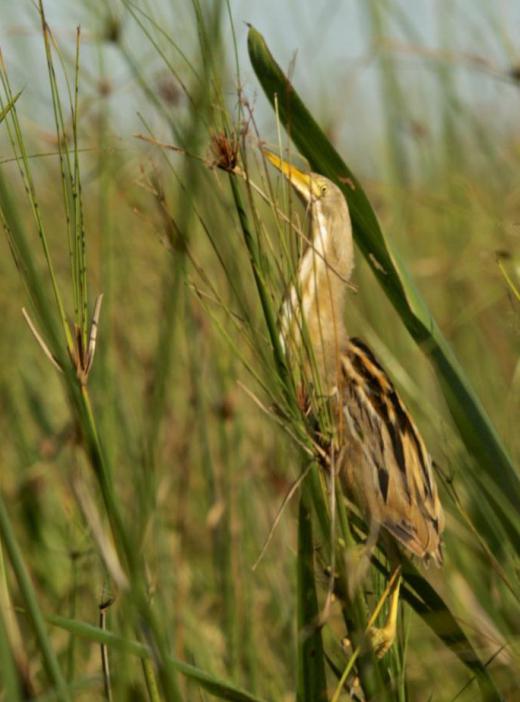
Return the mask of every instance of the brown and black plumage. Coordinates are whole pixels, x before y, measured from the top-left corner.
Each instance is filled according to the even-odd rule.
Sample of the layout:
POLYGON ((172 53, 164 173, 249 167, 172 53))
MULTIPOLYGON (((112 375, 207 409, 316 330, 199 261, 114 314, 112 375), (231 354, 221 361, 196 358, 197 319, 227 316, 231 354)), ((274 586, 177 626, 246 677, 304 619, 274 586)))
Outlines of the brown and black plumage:
MULTIPOLYGON (((396 542, 412 555, 426 561, 442 562, 441 536, 445 524, 432 467, 432 461, 418 430, 389 378, 371 351, 362 341, 348 336, 343 317, 347 284, 351 276, 354 262, 352 228, 347 203, 340 189, 333 183, 319 174, 305 173, 271 153, 266 152, 267 159, 287 178, 307 208, 310 221, 310 240, 299 262, 296 278, 283 304, 280 321, 282 342, 288 356, 306 368, 306 373, 335 407, 339 453, 337 461, 346 494, 363 514, 371 531, 396 542)), ((379 655, 387 651, 395 635, 399 582, 397 578, 391 601, 389 621, 384 628, 373 632, 372 641, 379 655)))
POLYGON ((352 338, 341 356, 342 369, 344 374, 343 410, 347 420, 349 440, 342 460, 343 479, 354 500, 373 522, 386 530, 414 555, 424 560, 432 559, 439 565, 442 561, 441 534, 445 524, 432 469, 431 458, 417 429, 390 380, 368 347, 360 340, 352 338))

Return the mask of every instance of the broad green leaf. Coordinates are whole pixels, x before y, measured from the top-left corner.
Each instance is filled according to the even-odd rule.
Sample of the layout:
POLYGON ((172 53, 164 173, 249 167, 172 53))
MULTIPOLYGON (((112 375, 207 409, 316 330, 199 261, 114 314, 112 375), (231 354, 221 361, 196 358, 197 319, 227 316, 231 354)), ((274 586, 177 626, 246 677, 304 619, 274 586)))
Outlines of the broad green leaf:
MULTIPOLYGON (((127 653, 146 660, 152 658, 152 653, 148 647, 134 640, 128 640, 114 633, 80 621, 56 615, 47 615, 48 622, 72 634, 86 639, 127 653)), ((216 677, 205 672, 196 667, 169 656, 166 661, 173 669, 199 684, 203 688, 217 698, 231 702, 265 702, 260 698, 240 689, 232 684, 220 680, 216 677)))
POLYGON ((311 516, 304 503, 303 495, 300 499, 298 529, 297 587, 298 605, 298 685, 297 698, 298 702, 326 702, 327 696, 327 690, 321 629, 319 625, 319 610, 314 575, 314 552, 311 516))
MULTIPOLYGON (((343 191, 350 209, 356 242, 386 294, 414 339, 427 354, 434 366, 452 416, 462 439, 477 463, 499 487, 515 511, 520 511, 520 481, 519 476, 488 417, 423 300, 401 262, 385 240, 374 211, 361 185, 323 133, 272 56, 263 38, 254 28, 250 28, 248 39, 249 55, 256 74, 271 104, 277 103, 278 115, 301 154, 309 161, 311 169, 333 180, 343 191)), ((516 546, 520 549, 520 535, 517 524, 513 525, 506 514, 500 515, 516 546)))

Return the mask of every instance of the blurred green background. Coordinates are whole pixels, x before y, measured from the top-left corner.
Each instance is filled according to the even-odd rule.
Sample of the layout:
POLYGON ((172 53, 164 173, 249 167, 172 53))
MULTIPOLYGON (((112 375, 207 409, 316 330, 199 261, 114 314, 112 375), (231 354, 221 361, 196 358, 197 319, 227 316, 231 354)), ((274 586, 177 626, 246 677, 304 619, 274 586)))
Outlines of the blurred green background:
MULTIPOLYGON (((47 63, 39 10, 32 3, 0 1, 3 71, 16 95, 17 133, 11 111, 0 126, 0 204, 6 236, 0 238, 0 392, 2 531, 4 545, 15 538, 31 580, 24 586, 10 546, 2 551, 1 652, 3 699, 209 699, 211 693, 183 675, 158 673, 159 691, 153 692, 153 673, 122 647, 108 646, 110 676, 102 668, 99 635, 71 635, 71 621, 99 624, 99 605, 114 597, 104 625, 127 640, 139 638, 161 657, 170 654, 267 701, 297 699, 296 560, 297 498, 290 499, 259 565, 252 570, 283 500, 300 471, 301 456, 272 407, 277 387, 267 337, 227 175, 216 168, 215 136, 228 129, 253 179, 293 216, 304 217, 274 178, 268 183, 259 159, 258 143, 279 144, 281 129, 258 84, 247 55, 247 21, 258 28, 318 122, 360 180, 375 209, 391 250, 398 252, 455 353, 515 465, 520 455, 520 272, 519 11, 513 2, 319 2, 46 2, 55 79, 47 63), (71 373, 61 377, 46 358, 20 313, 25 306, 55 355, 67 363, 66 343, 51 341, 59 322, 42 246, 41 218, 67 317, 85 325, 75 310, 75 285, 69 266, 85 260, 90 315, 97 294, 104 293, 97 348, 86 400, 71 373), (86 243, 85 258, 66 242, 68 231, 86 243), (60 96, 62 115, 55 124, 52 93, 60 96), (68 625, 49 622, 51 614, 66 617, 68 625), (138 583, 128 590, 121 568, 138 583), (79 61, 76 54, 76 28, 81 25, 79 61), (28 591, 35 595, 36 616, 28 604, 28 591), (38 634, 38 611, 47 635, 38 634)), ((434 373, 359 255, 346 315, 349 330, 368 341, 398 386, 442 472, 441 492, 447 511, 445 567, 425 573, 468 636, 506 700, 520 699, 519 517, 465 449, 450 418, 434 373)), ((386 667, 394 684, 386 693, 396 700, 473 700, 485 695, 450 648, 404 605, 399 646, 386 667)), ((290 267, 288 247, 276 272, 282 227, 269 206, 242 189, 265 261, 266 280, 275 309, 280 303, 290 267)), ((332 611, 322 631, 328 654, 341 669, 349 658, 339 644, 344 633, 339 612, 332 611)), ((318 597, 321 602, 328 578, 317 565, 318 597)), ((335 688, 335 675, 328 670, 330 698, 335 688)), ((2 106, 10 102, 4 81, 2 106)))

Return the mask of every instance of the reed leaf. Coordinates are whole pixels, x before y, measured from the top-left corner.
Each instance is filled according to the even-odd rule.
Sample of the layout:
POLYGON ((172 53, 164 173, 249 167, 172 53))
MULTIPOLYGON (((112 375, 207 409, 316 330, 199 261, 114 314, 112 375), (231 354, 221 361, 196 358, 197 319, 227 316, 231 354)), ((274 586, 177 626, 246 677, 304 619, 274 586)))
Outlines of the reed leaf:
MULTIPOLYGON (((56 615, 48 615, 47 620, 52 624, 72 634, 96 643, 103 644, 110 648, 116 649, 145 660, 149 660, 153 657, 149 648, 143 644, 133 640, 129 640, 114 633, 74 619, 70 619, 56 615)), ((201 670, 195 666, 188 664, 169 655, 167 662, 170 667, 198 684, 217 698, 231 702, 265 702, 260 698, 254 695, 201 670)))

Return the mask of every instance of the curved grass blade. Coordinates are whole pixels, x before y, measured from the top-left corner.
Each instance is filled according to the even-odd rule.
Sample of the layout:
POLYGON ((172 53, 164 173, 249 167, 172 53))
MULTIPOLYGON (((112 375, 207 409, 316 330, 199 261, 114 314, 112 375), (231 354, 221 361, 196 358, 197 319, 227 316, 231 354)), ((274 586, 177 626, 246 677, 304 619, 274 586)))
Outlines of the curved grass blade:
MULTIPOLYGON (((136 641, 126 639, 111 632, 83 622, 56 615, 47 615, 48 622, 74 635, 79 636, 88 640, 105 645, 145 660, 152 659, 152 653, 148 647, 136 641)), ((169 655, 167 662, 173 669, 197 683, 215 697, 232 702, 264 702, 264 700, 214 676, 207 673, 194 666, 181 661, 169 655)))
MULTIPOLYGON (((335 182, 343 191, 350 209, 356 242, 386 294, 414 339, 428 355, 435 369, 452 416, 462 439, 477 463, 499 486, 503 494, 516 512, 520 511, 520 477, 464 373, 432 317, 425 303, 398 257, 385 240, 374 211, 361 185, 323 133, 272 56, 262 36, 251 26, 248 37, 249 56, 256 74, 271 104, 276 102, 280 118, 291 138, 301 153, 309 162, 311 169, 321 173, 335 182)), ((502 518, 516 548, 520 551, 520 529, 503 513, 502 518)))
POLYGON ((314 575, 314 553, 311 514, 306 508, 303 495, 300 499, 298 525, 297 591, 298 597, 298 681, 297 702, 327 702, 327 691, 323 648, 321 630, 319 623, 319 610, 314 575))
POLYGON ((0 123, 1 123, 13 107, 20 96, 22 92, 21 90, 1 109, 0 110, 0 123))

